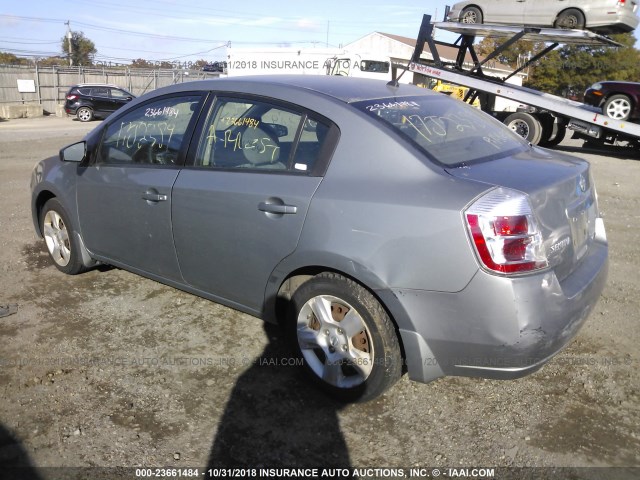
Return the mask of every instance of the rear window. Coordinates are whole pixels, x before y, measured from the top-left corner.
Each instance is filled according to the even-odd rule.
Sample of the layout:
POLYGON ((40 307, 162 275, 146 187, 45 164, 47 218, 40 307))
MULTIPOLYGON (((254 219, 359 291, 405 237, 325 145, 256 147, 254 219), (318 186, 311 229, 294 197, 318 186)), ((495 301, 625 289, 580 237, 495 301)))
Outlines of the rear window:
POLYGON ((523 139, 492 117, 460 101, 441 95, 423 96, 379 99, 355 102, 354 106, 391 127, 422 150, 433 160, 447 166, 456 166, 503 157, 527 149, 528 145, 523 139))

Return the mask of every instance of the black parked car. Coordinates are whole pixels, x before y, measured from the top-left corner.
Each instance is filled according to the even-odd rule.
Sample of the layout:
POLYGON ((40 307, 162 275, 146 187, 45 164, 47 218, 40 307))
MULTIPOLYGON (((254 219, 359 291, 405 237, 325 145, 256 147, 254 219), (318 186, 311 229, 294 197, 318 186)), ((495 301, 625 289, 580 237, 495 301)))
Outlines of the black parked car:
POLYGON ((630 119, 635 120, 640 119, 640 83, 620 81, 602 81, 594 84, 584 92, 584 103, 602 108, 603 114, 613 119, 626 121, 630 119))
POLYGON ((65 112, 70 115, 76 115, 79 120, 83 122, 91 121, 95 117, 104 118, 136 97, 129 92, 121 88, 114 85, 100 84, 80 84, 72 87, 66 95, 65 112))

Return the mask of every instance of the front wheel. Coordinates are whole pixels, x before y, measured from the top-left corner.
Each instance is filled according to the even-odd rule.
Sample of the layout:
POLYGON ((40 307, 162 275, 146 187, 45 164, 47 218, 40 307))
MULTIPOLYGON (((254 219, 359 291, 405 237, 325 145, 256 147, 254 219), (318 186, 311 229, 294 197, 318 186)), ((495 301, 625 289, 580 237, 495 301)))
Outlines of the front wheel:
POLYGON ((80 273, 87 269, 82 262, 79 246, 67 214, 65 210, 56 198, 52 198, 45 203, 41 213, 41 230, 45 240, 48 252, 56 267, 63 272, 72 275, 80 273))
POLYGON ((312 379, 333 396, 343 401, 368 401, 380 395, 394 384, 401 376, 402 357, 397 335, 393 323, 382 306, 370 292, 354 281, 333 273, 323 273, 306 282, 293 295, 288 328, 296 353, 302 360, 312 379))

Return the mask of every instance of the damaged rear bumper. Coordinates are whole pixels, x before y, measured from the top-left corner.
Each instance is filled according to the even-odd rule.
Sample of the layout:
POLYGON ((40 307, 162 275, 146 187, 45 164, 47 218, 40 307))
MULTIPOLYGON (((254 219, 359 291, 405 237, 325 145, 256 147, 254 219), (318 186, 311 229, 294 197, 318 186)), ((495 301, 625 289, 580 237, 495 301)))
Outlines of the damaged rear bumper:
POLYGON ((561 282, 551 270, 537 274, 511 278, 498 276, 480 270, 461 292, 450 293, 395 289, 394 293, 413 323, 413 328, 402 328, 401 332, 409 376, 412 380, 427 382, 444 375, 467 376, 500 379, 511 379, 521 377, 539 369, 571 341, 595 306, 605 285, 608 267, 608 248, 606 243, 595 242, 574 272, 561 282))

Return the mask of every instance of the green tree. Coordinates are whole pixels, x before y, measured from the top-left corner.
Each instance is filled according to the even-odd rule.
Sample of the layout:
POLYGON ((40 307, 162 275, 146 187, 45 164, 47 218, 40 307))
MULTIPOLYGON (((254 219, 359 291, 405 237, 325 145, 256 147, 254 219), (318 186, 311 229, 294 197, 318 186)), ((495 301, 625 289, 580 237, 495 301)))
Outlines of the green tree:
MULTIPOLYGON (((519 66, 524 59, 529 58, 541 51, 545 48, 545 44, 541 42, 525 41, 518 41, 500 53, 495 60, 504 65, 508 65, 512 68, 519 66)), ((505 43, 506 39, 501 38, 485 37, 475 47, 476 52, 481 56, 485 57, 494 51, 505 43)))
POLYGON ((68 66, 68 59, 64 58, 60 56, 53 56, 51 57, 43 58, 38 60, 38 65, 43 66, 68 66))
POLYGON ((130 65, 133 68, 152 68, 154 67, 153 63, 141 58, 140 58, 133 60, 130 65))
POLYGON ((89 66, 93 64, 93 59, 97 51, 93 42, 84 36, 84 32, 71 32, 71 39, 69 40, 66 36, 62 38, 62 50, 63 54, 69 55, 69 41, 71 44, 71 58, 73 66, 89 66))
POLYGON ((0 64, 9 65, 27 65, 30 63, 28 59, 24 58, 17 57, 17 56, 11 53, 5 52, 0 52, 0 64))
POLYGON ((539 61, 531 71, 530 77, 525 84, 530 87, 549 93, 562 94, 569 89, 582 92, 592 84, 603 80, 623 80, 638 81, 640 77, 640 52, 634 46, 636 40, 632 33, 612 35, 612 39, 621 44, 621 47, 590 46, 584 45, 567 45, 552 52, 539 61))

